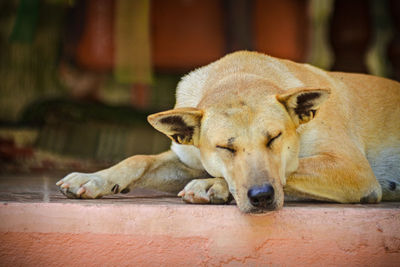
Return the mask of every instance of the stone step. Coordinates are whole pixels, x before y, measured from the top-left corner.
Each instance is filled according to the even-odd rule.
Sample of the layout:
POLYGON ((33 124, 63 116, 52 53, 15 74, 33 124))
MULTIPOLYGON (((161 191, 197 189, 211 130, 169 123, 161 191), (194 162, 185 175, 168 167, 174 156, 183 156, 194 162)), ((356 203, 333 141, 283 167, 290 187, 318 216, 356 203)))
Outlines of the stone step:
POLYGON ((55 190, 53 177, 41 177, 23 183, 26 187, 16 191, 17 183, 23 180, 14 177, 12 180, 0 179, 0 266, 271 266, 400 266, 400 203, 385 203, 374 205, 348 205, 316 203, 286 203, 282 210, 259 215, 243 214, 233 205, 193 205, 185 204, 178 198, 139 191, 120 197, 119 195, 99 200, 68 200, 55 190))

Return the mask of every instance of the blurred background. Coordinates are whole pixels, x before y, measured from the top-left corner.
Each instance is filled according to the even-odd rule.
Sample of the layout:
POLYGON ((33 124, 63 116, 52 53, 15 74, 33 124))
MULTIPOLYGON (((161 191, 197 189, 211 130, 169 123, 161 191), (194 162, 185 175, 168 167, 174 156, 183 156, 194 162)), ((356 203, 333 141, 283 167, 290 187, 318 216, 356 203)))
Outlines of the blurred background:
POLYGON ((176 84, 182 75, 196 68, 209 63, 231 52, 244 49, 262 52, 274 56, 313 64, 324 69, 368 73, 400 80, 400 1, 392 0, 23 0, 0 1, 0 172, 42 172, 54 170, 67 171, 90 171, 105 167, 131 155, 157 153, 169 148, 169 140, 151 128, 145 119, 148 114, 173 107, 176 84))

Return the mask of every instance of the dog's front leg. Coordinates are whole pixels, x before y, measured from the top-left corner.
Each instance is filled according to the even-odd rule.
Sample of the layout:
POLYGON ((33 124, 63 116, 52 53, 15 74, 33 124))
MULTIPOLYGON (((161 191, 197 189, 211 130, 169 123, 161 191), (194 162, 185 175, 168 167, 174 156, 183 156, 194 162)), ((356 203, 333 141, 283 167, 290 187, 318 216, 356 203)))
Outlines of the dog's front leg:
POLYGON ((228 185, 224 178, 210 178, 206 179, 197 179, 193 180, 187 184, 183 190, 178 194, 186 203, 201 204, 220 204, 229 203, 233 199, 230 194, 228 185))
POLYGON ((344 155, 336 155, 327 153, 300 159, 298 170, 287 178, 286 184, 284 187, 285 195, 301 198, 312 199, 332 202, 347 203, 376 203, 381 200, 382 192, 381 188, 374 175, 366 159, 360 155, 359 157, 354 155, 352 157, 344 155))
POLYGON ((133 156, 107 169, 92 173, 71 173, 56 183, 60 188, 61 192, 70 198, 99 198, 106 195, 129 191, 129 188, 133 187, 150 188, 173 193, 177 193, 190 181, 195 178, 203 177, 207 177, 207 173, 203 170, 192 169, 182 163, 173 151, 169 151, 158 155, 139 155, 133 156))

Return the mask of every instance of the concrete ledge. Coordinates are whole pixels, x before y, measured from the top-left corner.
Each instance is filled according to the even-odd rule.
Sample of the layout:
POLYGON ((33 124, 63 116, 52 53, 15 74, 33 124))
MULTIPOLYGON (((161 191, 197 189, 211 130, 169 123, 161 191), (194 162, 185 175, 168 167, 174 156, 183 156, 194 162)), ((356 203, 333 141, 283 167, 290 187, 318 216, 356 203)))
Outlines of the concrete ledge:
POLYGON ((392 203, 371 205, 289 204, 283 210, 262 215, 243 215, 235 206, 183 205, 176 199, 161 204, 137 201, 109 204, 105 202, 83 201, 60 203, 38 203, 0 202, 0 266, 7 266, 151 266, 264 266, 268 265, 303 266, 400 266, 400 204, 392 203))
POLYGON ((282 210, 261 215, 247 215, 240 213, 235 205, 186 205, 180 199, 153 192, 136 191, 126 195, 116 195, 96 200, 67 200, 57 189, 55 182, 66 174, 20 175, 0 175, 0 266, 184 266, 360 266, 400 266, 400 203, 386 203, 375 205, 345 205, 314 203, 286 203, 282 210))

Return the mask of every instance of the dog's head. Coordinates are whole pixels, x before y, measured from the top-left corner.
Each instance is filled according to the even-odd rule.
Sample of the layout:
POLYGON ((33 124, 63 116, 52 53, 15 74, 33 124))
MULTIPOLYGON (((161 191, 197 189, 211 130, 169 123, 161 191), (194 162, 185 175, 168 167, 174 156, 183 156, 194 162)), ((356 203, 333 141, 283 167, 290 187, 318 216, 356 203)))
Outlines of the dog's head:
MULTIPOLYGON (((325 89, 298 88, 278 94, 274 93, 266 94, 266 90, 253 90, 240 91, 224 90, 224 93, 214 94, 204 98, 197 108, 179 108, 159 113, 149 116, 149 122, 158 130, 162 132, 179 144, 196 146, 200 149, 202 163, 208 173, 215 177, 224 177, 228 184, 230 192, 234 197, 240 210, 244 212, 260 212, 282 208, 284 198, 283 187, 286 182, 286 177, 297 169, 298 164, 299 138, 296 130, 298 126, 311 120, 315 117, 321 104, 329 96, 329 90, 325 89)), ((270 92, 278 92, 278 88, 271 88, 270 92)))

